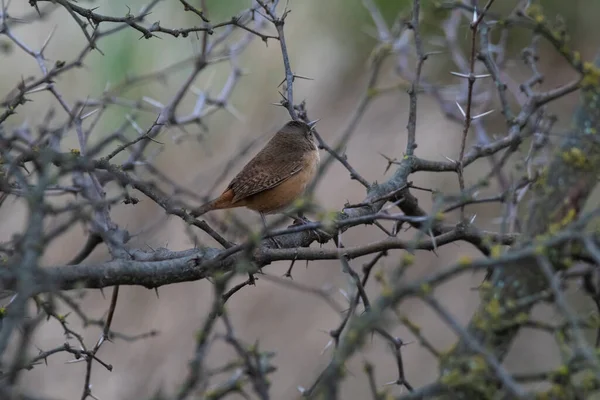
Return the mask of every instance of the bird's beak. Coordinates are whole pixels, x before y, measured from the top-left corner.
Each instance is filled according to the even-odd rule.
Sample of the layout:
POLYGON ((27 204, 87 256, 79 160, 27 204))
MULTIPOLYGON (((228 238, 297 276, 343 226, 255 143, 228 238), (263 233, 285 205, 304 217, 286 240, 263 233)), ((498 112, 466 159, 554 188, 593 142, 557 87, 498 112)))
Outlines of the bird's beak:
POLYGON ((315 127, 316 123, 320 121, 320 119, 316 119, 316 120, 308 122, 307 124, 311 130, 315 127))

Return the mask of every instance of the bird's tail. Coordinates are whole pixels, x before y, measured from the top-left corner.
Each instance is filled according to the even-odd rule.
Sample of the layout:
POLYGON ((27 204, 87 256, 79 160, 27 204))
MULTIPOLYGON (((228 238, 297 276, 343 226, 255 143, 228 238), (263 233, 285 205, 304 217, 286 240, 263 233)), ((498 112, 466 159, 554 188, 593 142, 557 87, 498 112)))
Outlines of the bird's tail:
POLYGON ((214 207, 217 199, 210 201, 191 211, 190 213, 192 217, 196 218, 216 208, 214 207))
POLYGON ((217 198, 208 202, 192 211, 190 215, 195 218, 213 210, 224 209, 242 206, 244 204, 240 202, 232 203, 234 195, 231 189, 227 190, 217 198))

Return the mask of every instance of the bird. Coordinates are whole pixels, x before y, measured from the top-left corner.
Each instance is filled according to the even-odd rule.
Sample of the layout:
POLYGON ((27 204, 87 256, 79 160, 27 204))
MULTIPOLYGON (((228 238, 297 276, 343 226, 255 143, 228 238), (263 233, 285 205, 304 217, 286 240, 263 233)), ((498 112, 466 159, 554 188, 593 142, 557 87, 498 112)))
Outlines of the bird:
POLYGON ((272 214, 282 212, 303 194, 308 184, 316 174, 320 159, 318 146, 313 132, 317 120, 306 123, 298 120, 290 120, 280 129, 276 133, 271 139, 241 170, 232 180, 220 196, 191 211, 192 217, 196 218, 210 211, 222 209, 245 207, 260 214, 263 223, 266 227, 265 214, 272 214))

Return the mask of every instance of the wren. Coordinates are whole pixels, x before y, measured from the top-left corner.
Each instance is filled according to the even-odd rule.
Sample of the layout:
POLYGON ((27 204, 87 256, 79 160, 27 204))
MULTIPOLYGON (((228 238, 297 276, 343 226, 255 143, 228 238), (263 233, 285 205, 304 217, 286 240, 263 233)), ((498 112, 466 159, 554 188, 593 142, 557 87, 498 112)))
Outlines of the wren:
POLYGON ((213 210, 243 207, 259 212, 264 223, 264 214, 282 212, 303 194, 308 184, 315 176, 320 158, 318 148, 313 131, 316 121, 305 123, 301 121, 293 120, 286 123, 273 137, 255 157, 251 159, 233 179, 222 194, 215 199, 199 207, 191 212, 192 217, 196 217, 213 210))

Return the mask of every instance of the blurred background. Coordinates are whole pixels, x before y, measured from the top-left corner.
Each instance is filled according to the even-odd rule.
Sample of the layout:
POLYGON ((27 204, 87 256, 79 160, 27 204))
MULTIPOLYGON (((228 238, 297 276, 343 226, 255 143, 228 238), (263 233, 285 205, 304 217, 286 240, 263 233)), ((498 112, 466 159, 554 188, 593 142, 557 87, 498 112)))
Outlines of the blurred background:
MULTIPOLYGON (((244 73, 230 100, 239 114, 220 111, 204 121, 207 130, 191 125, 186 132, 166 128, 157 139, 165 145, 150 145, 156 167, 170 178, 204 196, 218 194, 241 167, 289 117, 285 109, 270 105, 280 100, 277 86, 284 77, 280 47, 274 40, 266 44, 256 38, 237 61, 244 73), (222 182, 214 181, 231 159, 254 138, 258 142, 222 182)), ((95 365, 92 380, 94 394, 101 399, 142 399, 161 390, 170 394, 185 377, 195 344, 195 336, 210 306, 214 292, 209 282, 194 282, 159 288, 159 293, 139 287, 122 287, 112 329, 131 335, 157 330, 158 336, 134 342, 116 341, 103 346, 98 356, 115 367, 111 373, 95 365)), ((352 115, 366 84, 370 56, 377 44, 375 27, 360 0, 291 0, 286 3, 292 11, 284 25, 293 72, 313 80, 296 80, 294 87, 295 102, 305 99, 310 119, 321 118, 317 129, 328 143, 334 144, 352 115)), ((275 352, 277 370, 271 377, 273 399, 298 398, 298 386, 308 387, 330 359, 328 331, 338 326, 341 317, 316 296, 258 277, 257 286, 244 288, 227 303, 238 338, 275 352)), ((98 43, 104 55, 95 52, 86 58, 84 65, 55 82, 68 101, 101 96, 104 89, 131 77, 156 71, 200 51, 200 40, 192 34, 187 38, 160 35, 161 39, 139 40, 140 32, 127 29, 98 43)), ((360 122, 346 149, 349 161, 368 181, 383 181, 391 175, 381 154, 401 159, 406 143, 408 96, 402 89, 378 97, 360 122)), ((168 217, 147 198, 134 207, 126 205, 113 207, 113 220, 136 235, 131 246, 181 250, 194 246, 182 222, 168 217)), ((72 60, 86 43, 80 29, 62 8, 42 21, 13 27, 14 32, 32 48, 40 48, 51 31, 57 29, 45 52, 49 61, 72 60)), ((434 100, 421 95, 419 102, 416 155, 435 160, 458 157, 462 127, 445 119, 434 100)), ((600 45, 598 19, 600 3, 591 0, 541 1, 547 15, 567 26, 573 49, 579 49, 584 59, 591 59, 600 45)), ((59 399, 80 398, 85 372, 84 364, 64 364, 70 358, 58 354, 25 374, 22 384, 32 392, 59 399)), ((374 363, 379 386, 398 378, 395 361, 387 345, 376 338, 351 360, 342 399, 366 399, 369 393, 361 363, 367 359, 374 363)), ((324 209, 340 210, 346 202, 359 203, 367 193, 340 165, 334 164, 316 187, 315 198, 324 209)), ((0 94, 9 93, 23 76, 40 75, 36 61, 0 36, 0 94)), ((551 366, 559 359, 547 337, 523 334, 505 364, 514 371, 522 367, 551 366)), ((466 322, 477 305, 477 292, 471 289, 481 283, 481 276, 466 276, 440 287, 435 293, 459 321, 466 322)), ((295 265, 293 280, 312 287, 333 287, 336 299, 343 303, 345 298, 336 289, 348 290, 349 283, 338 261, 295 265)), ((421 327, 426 336, 441 349, 447 349, 456 337, 425 305, 416 300, 403 302, 399 309, 421 327)), ((420 386, 437 378, 437 361, 415 342, 402 348, 407 378, 414 387, 420 386)), ((419 252, 409 276, 428 274, 465 256, 480 257, 469 244, 446 245, 435 254, 419 252)), ((131 88, 122 96, 136 100, 144 96, 166 103, 192 66, 186 66, 164 78, 131 88)), ((77 225, 43 255, 48 266, 66 263, 84 245, 85 230, 77 225)), ((147 20, 168 27, 187 27, 198 23, 195 15, 184 12, 179 1, 162 1, 147 20)), ((556 53, 542 44, 540 66, 546 76, 545 89, 564 83, 574 76, 556 53)), ((54 99, 42 92, 6 122, 7 127, 39 123, 54 99)), ((423 2, 422 27, 426 51, 445 50, 435 39, 445 15, 434 11, 430 1, 423 2)), ((24 209, 18 202, 0 208, 0 240, 7 240, 24 225, 24 209)), ((125 16, 129 8, 134 15, 145 2, 138 0, 79 1, 105 15, 125 16)), ((528 77, 518 52, 531 36, 517 29, 509 41, 511 63, 507 71, 517 83, 528 77)), ((423 173, 413 176, 413 184, 453 194, 459 188, 455 175, 423 173)), ((249 0, 207 1, 210 21, 224 21, 251 5, 249 0)), ((194 86, 218 93, 230 72, 230 66, 223 62, 201 74, 194 86)), ((444 85, 452 83, 450 56, 444 54, 427 62, 427 79, 444 85)), ((33 344, 41 350, 58 346, 65 340, 60 326, 49 321, 38 331, 33 344)), ((109 306, 110 288, 105 299, 99 291, 86 292, 81 305, 90 317, 100 318, 109 306)), ((94 140, 119 127, 131 110, 113 105, 101 121, 94 140)), ((382 0, 376 2, 388 24, 401 15, 408 17, 412 1, 382 0)), ((375 241, 376 229, 358 227, 344 234, 346 246, 375 241)), ((499 207, 470 208, 482 228, 494 229, 499 207)), ((561 117, 558 125, 567 127, 577 96, 573 95, 550 107, 561 117)), ((400 83, 391 61, 380 74, 380 88, 400 83)), ((498 135, 506 134, 500 114, 485 120, 488 131, 498 135)), ((228 349, 213 347, 209 360, 216 366, 232 356, 228 349)), ((403 253, 395 250, 377 266, 378 270, 396 266, 403 253)), ((247 210, 235 210, 233 214, 255 227, 260 223, 258 216, 247 210)), ((466 171, 469 183, 488 171, 488 162, 466 171)), ((276 263, 265 268, 265 272, 281 278, 289 263, 276 263)), ((32 12, 24 1, 9 5, 13 16, 32 12)), ((136 121, 146 130, 157 115, 143 112, 136 121)), ((431 208, 431 194, 415 190, 425 211, 431 208)), ((408 343, 415 338, 400 325, 391 331, 408 343)), ((101 333, 97 328, 82 329, 91 346, 101 333)), ((501 1, 492 7, 497 13, 509 10, 517 1, 501 1)), ((106 260, 107 253, 101 245, 86 262, 106 260)), ((465 45, 470 36, 467 20, 462 20, 459 31, 465 45)), ((65 150, 78 147, 73 134, 61 144, 65 150)), ((552 310, 538 309, 538 316, 552 318, 552 310)), ((374 280, 366 288, 372 294, 379 290, 374 280)), ((194 105, 192 97, 181 108, 191 110, 194 105)), ((593 311, 592 305, 580 301, 579 307, 593 311)), ((357 259, 352 264, 357 270, 366 259, 357 259)), ((218 211, 215 218, 227 218, 226 212, 218 211)), ((390 387, 390 393, 399 394, 401 387, 390 387)), ((215 245, 204 236, 201 243, 215 245)), ((573 302, 579 301, 576 293, 571 294, 573 302)), ((79 328, 74 317, 71 326, 79 328)))

